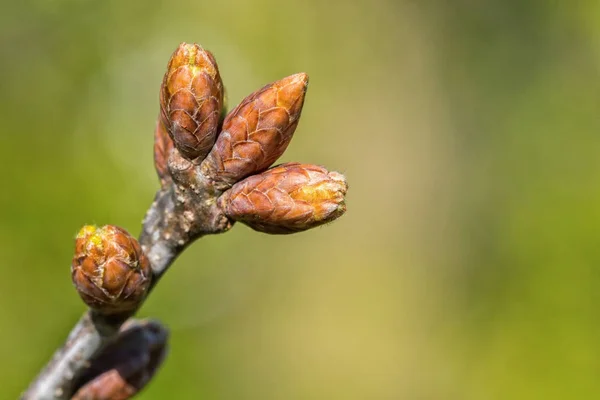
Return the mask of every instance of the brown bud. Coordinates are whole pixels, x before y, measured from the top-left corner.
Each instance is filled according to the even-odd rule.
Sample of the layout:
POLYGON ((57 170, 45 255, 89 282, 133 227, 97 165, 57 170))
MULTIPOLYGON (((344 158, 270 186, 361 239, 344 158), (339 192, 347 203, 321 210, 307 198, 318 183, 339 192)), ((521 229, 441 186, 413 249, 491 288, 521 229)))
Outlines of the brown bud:
POLYGON ((217 183, 217 187, 227 188, 237 181, 251 174, 263 171, 269 167, 278 159, 288 146, 299 120, 304 100, 308 82, 308 76, 304 73, 299 73, 270 84, 255 92, 242 101, 235 109, 228 114, 224 121, 222 131, 209 155, 203 164, 203 172, 217 183))
POLYGON ((168 169, 168 160, 171 150, 174 146, 173 143, 161 118, 159 117, 155 128, 154 147, 154 161, 156 170, 161 182, 161 186, 165 187, 171 180, 168 169))
POLYGON ((100 228, 93 226, 84 226, 76 237, 76 246, 71 268, 72 280, 83 301, 91 308, 103 314, 119 314, 134 311, 145 297, 151 280, 151 274, 150 263, 142 251, 137 240, 124 230, 115 226, 108 225, 100 228))
POLYGON ((173 54, 169 62, 161 87, 160 95, 161 117, 166 128, 176 147, 183 156, 191 160, 205 157, 215 142, 223 100, 223 86, 216 62, 212 54, 197 44, 190 44, 182 43, 173 54))
POLYGON ((138 393, 151 379, 164 359, 167 345, 168 332, 160 323, 152 321, 131 321, 124 325, 115 340, 102 350, 101 354, 92 360, 91 364, 78 379, 75 386, 79 388, 71 400, 83 400, 87 399, 124 400, 129 399, 138 393))
POLYGON ((342 215, 346 209, 344 199, 347 189, 347 185, 344 176, 336 172, 330 172, 319 166, 295 163, 287 163, 250 177, 236 184, 219 198, 219 204, 228 217, 242 222, 254 229, 266 233, 281 234, 292 233, 309 229, 331 221, 342 215))

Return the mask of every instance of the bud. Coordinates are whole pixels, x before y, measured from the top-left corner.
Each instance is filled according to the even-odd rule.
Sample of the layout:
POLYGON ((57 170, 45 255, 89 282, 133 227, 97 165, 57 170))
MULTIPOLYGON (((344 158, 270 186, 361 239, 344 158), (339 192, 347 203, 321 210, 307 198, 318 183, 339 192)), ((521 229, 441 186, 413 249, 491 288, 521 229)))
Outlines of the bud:
POLYGON ((296 163, 287 163, 250 177, 236 184, 219 198, 219 205, 230 218, 244 223, 257 231, 274 234, 285 234, 306 230, 334 220, 343 214, 346 209, 344 197, 347 191, 347 185, 344 176, 336 172, 329 172, 320 166, 296 163))
POLYGON ((148 290, 151 279, 150 263, 143 253, 137 240, 124 230, 115 226, 108 225, 100 228, 93 226, 84 226, 76 237, 76 246, 71 268, 72 280, 83 301, 91 308, 103 314, 119 314, 134 311, 144 298, 148 290))
POLYGON ((172 148, 174 147, 173 143, 161 118, 159 118, 156 124, 154 142, 154 161, 156 170, 163 187, 165 187, 171 180, 168 169, 168 159, 172 148))
POLYGON ((247 176, 264 170, 271 166, 281 155, 287 147, 297 126, 303 105, 309 77, 304 73, 299 73, 270 84, 255 92, 242 101, 235 109, 228 114, 224 121, 222 131, 209 155, 203 164, 203 173, 223 188, 229 187, 234 183, 247 176))
POLYGON ((166 128, 176 147, 186 159, 203 159, 210 150, 214 143, 217 135, 219 119, 223 101, 223 86, 216 62, 212 54, 197 44, 190 44, 182 43, 173 54, 169 62, 161 87, 160 95, 161 117, 166 128))
POLYGON ((110 343, 96 358, 92 360, 91 364, 77 380, 75 387, 80 387, 71 400, 97 399, 126 400, 136 395, 151 379, 164 359, 166 352, 168 332, 160 323, 152 321, 130 321, 124 325, 115 340, 110 343))

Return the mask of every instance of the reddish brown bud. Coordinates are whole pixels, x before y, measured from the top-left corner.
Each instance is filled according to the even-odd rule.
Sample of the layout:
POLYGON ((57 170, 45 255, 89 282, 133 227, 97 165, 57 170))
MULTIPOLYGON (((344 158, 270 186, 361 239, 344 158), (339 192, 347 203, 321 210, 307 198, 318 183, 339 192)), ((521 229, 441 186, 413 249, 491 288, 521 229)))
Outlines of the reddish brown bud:
POLYGON ((219 204, 227 216, 235 220, 241 221, 257 231, 276 234, 292 233, 309 229, 331 221, 342 215, 346 209, 344 199, 347 189, 347 185, 344 176, 336 172, 330 172, 319 166, 295 163, 288 163, 276 167, 237 183, 220 197, 219 204))
POLYGON ((91 308, 103 314, 117 314, 134 311, 145 297, 151 280, 151 271, 149 261, 143 253, 137 240, 124 230, 115 226, 108 225, 100 228, 93 226, 84 226, 76 237, 76 246, 71 268, 72 280, 83 301, 91 308))
POLYGON ((223 188, 229 187, 237 181, 251 174, 263 171, 269 167, 278 159, 288 146, 299 120, 304 100, 308 82, 308 76, 304 73, 299 73, 270 84, 255 92, 242 101, 235 109, 228 114, 224 121, 222 131, 209 155, 203 164, 203 170, 205 174, 223 188))
POLYGON ((87 399, 124 400, 129 399, 138 393, 151 379, 164 359, 166 351, 168 332, 160 323, 151 321, 133 321, 125 324, 114 341, 102 350, 101 354, 94 359, 91 364, 78 379, 76 386, 80 388, 70 400, 83 400, 87 399))
POLYGON ((161 182, 161 186, 166 186, 171 180, 168 169, 168 160, 171 150, 174 146, 173 143, 161 118, 159 117, 155 128, 154 147, 154 161, 156 170, 161 182))
POLYGON ((183 156, 191 160, 199 158, 203 159, 210 150, 216 139, 223 98, 223 86, 216 62, 212 54, 197 44, 190 44, 182 43, 173 54, 169 62, 161 87, 160 95, 161 117, 166 128, 176 147, 183 156))

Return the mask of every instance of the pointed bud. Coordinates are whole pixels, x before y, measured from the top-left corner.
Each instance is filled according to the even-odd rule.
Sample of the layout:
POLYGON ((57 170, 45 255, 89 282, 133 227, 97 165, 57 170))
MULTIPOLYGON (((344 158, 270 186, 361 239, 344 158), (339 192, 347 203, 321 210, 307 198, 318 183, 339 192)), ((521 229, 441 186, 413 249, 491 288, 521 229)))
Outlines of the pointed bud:
POLYGON ((228 114, 224 121, 222 131, 209 155, 203 164, 203 170, 206 175, 217 183, 217 187, 226 188, 241 179, 252 174, 263 171, 269 167, 278 159, 288 146, 299 120, 304 100, 308 82, 308 76, 304 73, 299 73, 270 84, 255 92, 242 101, 235 109, 228 114))
POLYGON ((115 340, 105 347, 78 379, 76 386, 80 388, 70 400, 99 399, 124 400, 134 397, 152 378, 164 359, 166 352, 168 332, 160 323, 153 321, 130 321, 124 325, 115 340))
POLYGON ((154 164, 162 186, 165 187, 171 180, 168 169, 168 160, 171 150, 174 146, 173 143, 161 118, 159 118, 156 124, 154 142, 154 164))
POLYGON ((334 220, 344 213, 346 209, 344 197, 347 191, 347 185, 344 176, 336 172, 330 172, 319 166, 295 163, 287 163, 250 177, 236 184, 219 198, 219 204, 229 218, 242 222, 254 229, 265 233, 280 234, 292 233, 309 229, 334 220))
POLYGON ((223 100, 223 86, 216 62, 212 54, 197 44, 190 44, 182 43, 171 57, 160 91, 161 118, 176 147, 186 159, 203 159, 210 150, 216 139, 219 121, 223 100))
POLYGON ((142 251, 137 240, 124 230, 115 226, 108 225, 100 228, 93 226, 84 226, 76 237, 76 246, 71 268, 72 280, 83 301, 91 308, 103 314, 119 314, 134 311, 144 298, 148 290, 151 279, 150 263, 142 251))

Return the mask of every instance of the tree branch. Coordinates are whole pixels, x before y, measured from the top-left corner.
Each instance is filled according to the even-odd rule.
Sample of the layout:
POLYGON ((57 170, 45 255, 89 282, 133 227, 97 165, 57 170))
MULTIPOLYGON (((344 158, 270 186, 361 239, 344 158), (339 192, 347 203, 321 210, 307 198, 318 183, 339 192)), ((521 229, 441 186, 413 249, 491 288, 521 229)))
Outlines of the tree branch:
MULTIPOLYGON (((26 392, 22 395, 22 399, 30 400, 70 399, 74 388, 75 379, 91 365, 91 361, 117 334, 122 324, 129 316, 116 317, 110 317, 88 310, 75 325, 62 348, 56 351, 51 360, 32 383, 26 392)), ((151 257, 151 263, 153 271, 158 271, 159 277, 166 271, 178 254, 177 248, 172 247, 169 242, 162 240, 163 235, 155 230, 159 226, 156 222, 156 216, 160 216, 163 210, 159 209, 170 202, 164 200, 164 191, 159 191, 156 196, 164 201, 154 201, 148 213, 150 226, 145 223, 140 239, 144 239, 145 250, 151 257)))
MULTIPOLYGON (((139 240, 143 250, 149 258, 154 275, 150 291, 184 248, 196 239, 207 233, 215 233, 229 229, 231 224, 224 215, 215 208, 214 201, 210 201, 206 193, 216 194, 215 189, 208 189, 205 185, 197 187, 197 194, 186 186, 178 188, 171 184, 168 188, 159 190, 153 203, 146 214, 139 240)), ((56 352, 50 361, 22 396, 25 400, 34 399, 70 399, 73 393, 75 380, 90 366, 92 361, 115 337, 121 326, 132 315, 106 316, 89 309, 74 327, 62 348, 56 352)))

